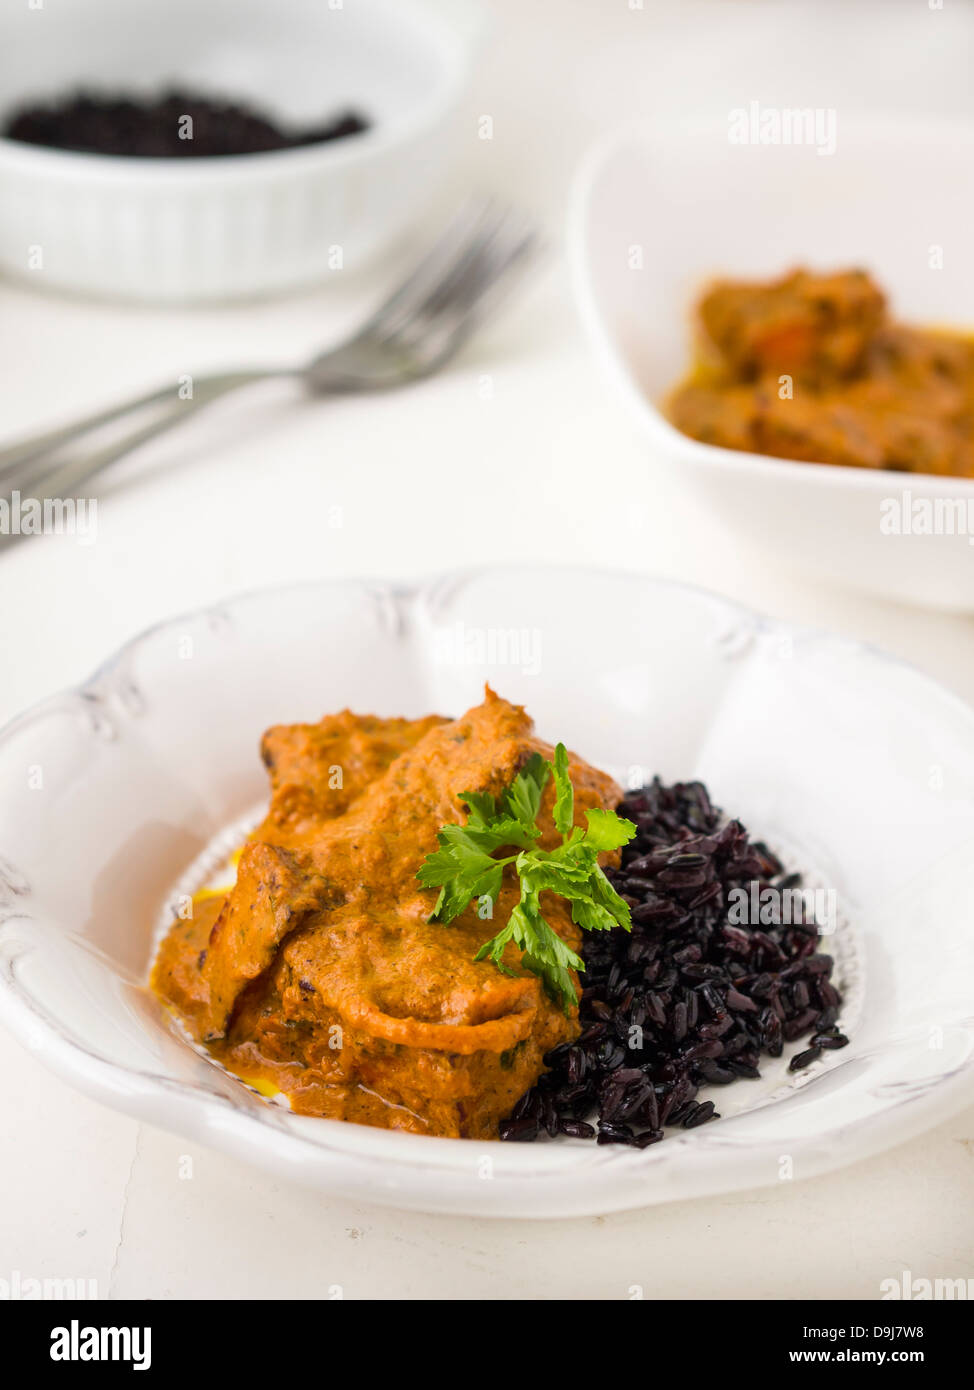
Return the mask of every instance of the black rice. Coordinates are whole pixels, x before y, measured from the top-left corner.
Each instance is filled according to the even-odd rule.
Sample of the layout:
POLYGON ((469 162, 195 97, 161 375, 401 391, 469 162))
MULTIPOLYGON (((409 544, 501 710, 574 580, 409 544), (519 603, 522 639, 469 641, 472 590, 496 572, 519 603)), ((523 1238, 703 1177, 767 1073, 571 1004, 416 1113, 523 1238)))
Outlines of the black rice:
POLYGON ((370 124, 355 111, 341 112, 317 125, 287 132, 268 115, 241 102, 214 100, 190 91, 174 90, 153 98, 77 92, 59 101, 39 102, 16 111, 1 131, 7 139, 64 150, 120 156, 177 158, 232 155, 267 152, 327 142, 363 132, 370 124))
POLYGON ((848 1041, 835 1027, 841 998, 831 979, 833 958, 819 951, 819 926, 808 917, 757 925, 729 921, 729 892, 735 888, 752 894, 800 887, 800 875, 788 872, 764 843, 750 840, 740 821, 725 820, 700 782, 664 785, 658 779, 627 795, 617 810, 637 825, 637 837, 623 850, 621 867, 607 873, 632 910, 633 929, 585 933, 579 1037, 554 1049, 544 1059, 548 1069, 500 1126, 501 1139, 531 1141, 544 1132, 644 1148, 662 1138, 665 1125, 693 1128, 719 1117, 712 1101, 697 1101, 699 1087, 758 1077, 761 1054, 780 1058, 786 1044, 811 1031, 811 1045, 791 1059, 790 1068, 797 1071, 848 1041))

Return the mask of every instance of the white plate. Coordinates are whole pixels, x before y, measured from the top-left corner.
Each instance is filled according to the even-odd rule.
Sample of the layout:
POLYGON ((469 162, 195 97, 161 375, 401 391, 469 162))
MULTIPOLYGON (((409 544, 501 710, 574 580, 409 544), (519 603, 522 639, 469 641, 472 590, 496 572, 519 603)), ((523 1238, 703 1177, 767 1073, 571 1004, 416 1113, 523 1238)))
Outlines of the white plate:
POLYGON ((898 318, 925 325, 951 324, 974 331, 974 284, 964 246, 974 215, 974 182, 957 172, 974 166, 974 126, 851 116, 839 112, 834 154, 820 155, 814 146, 732 145, 728 123, 640 127, 614 134, 587 157, 575 183, 568 235, 580 312, 601 359, 645 437, 648 470, 664 470, 714 512, 750 552, 877 595, 957 611, 974 611, 974 481, 776 460, 700 443, 677 432, 660 413, 659 403, 691 363, 691 312, 702 287, 716 275, 764 278, 803 263, 821 269, 860 265, 877 275, 898 318), (920 533, 927 510, 948 504, 933 535, 920 533), (931 268, 939 246, 944 268, 931 268), (881 530, 899 521, 899 534, 881 530))
POLYGON ((652 579, 594 571, 514 569, 447 577, 419 590, 360 583, 325 583, 258 593, 156 627, 127 646, 81 688, 55 696, 18 719, 0 737, 0 1018, 52 1068, 105 1103, 300 1181, 353 1198, 427 1210, 530 1217, 594 1213, 809 1176, 869 1155, 940 1121, 974 1096, 974 712, 913 670, 853 642, 773 624, 709 595, 652 579), (261 1099, 182 1042, 144 986, 155 919, 168 893, 205 846, 267 794, 257 738, 270 722, 313 719, 344 706, 385 714, 456 713, 479 700, 484 680, 529 708, 545 738, 565 740, 592 761, 623 775, 703 776, 718 802, 837 892, 842 924, 834 942, 852 1044, 796 1076, 770 1063, 761 1082, 740 1082, 718 1093, 722 1119, 641 1152, 566 1140, 522 1146, 429 1138, 301 1117, 261 1099), (492 665, 477 660, 476 646, 492 633, 518 636, 492 665))

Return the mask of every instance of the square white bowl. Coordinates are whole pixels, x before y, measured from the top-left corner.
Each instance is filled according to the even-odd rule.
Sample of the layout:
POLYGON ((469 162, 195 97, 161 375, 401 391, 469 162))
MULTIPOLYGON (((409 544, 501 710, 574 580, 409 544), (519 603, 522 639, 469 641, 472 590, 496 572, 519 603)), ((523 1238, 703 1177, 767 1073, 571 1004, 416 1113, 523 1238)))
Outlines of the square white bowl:
POLYGON ((600 358, 646 441, 647 475, 664 470, 705 504, 749 551, 806 573, 884 597, 962 612, 974 612, 974 481, 773 459, 701 443, 678 432, 663 415, 659 404, 692 363, 692 312, 701 289, 716 276, 767 278, 802 264, 819 269, 859 266, 873 273, 888 293, 894 316, 921 325, 974 329, 974 285, 966 246, 974 212, 974 125, 838 114, 835 153, 820 155, 815 145, 732 144, 729 123, 637 126, 612 135, 589 154, 576 178, 568 231, 574 282, 582 318, 600 358), (965 518, 961 529, 945 517, 940 534, 921 534, 919 514, 939 501, 965 518), (918 503, 914 533, 889 534, 880 527, 884 516, 903 515, 918 503))
POLYGON ((81 688, 54 696, 0 733, 0 1019, 53 1069, 93 1096, 148 1122, 191 1136, 290 1178, 356 1199, 427 1210, 532 1217, 596 1213, 778 1181, 785 1154, 798 1178, 821 1173, 890 1146, 970 1103, 974 1089, 974 711, 903 664, 849 641, 773 624, 711 595, 648 578, 574 569, 512 570, 454 575, 416 590, 361 583, 323 583, 257 593, 158 626, 128 645, 81 688), (458 713, 481 699, 484 680, 534 714, 539 730, 630 782, 651 775, 705 779, 719 804, 837 895, 839 928, 832 945, 851 1045, 792 1075, 786 1057, 718 1093, 722 1119, 641 1152, 569 1140, 522 1145, 430 1138, 299 1116, 262 1098, 185 1043, 145 985, 153 950, 153 927, 175 884, 204 848, 267 794, 258 737, 271 722, 314 719, 344 706, 384 714, 458 713), (498 643, 496 664, 477 662, 477 637, 526 633, 529 641, 498 643))

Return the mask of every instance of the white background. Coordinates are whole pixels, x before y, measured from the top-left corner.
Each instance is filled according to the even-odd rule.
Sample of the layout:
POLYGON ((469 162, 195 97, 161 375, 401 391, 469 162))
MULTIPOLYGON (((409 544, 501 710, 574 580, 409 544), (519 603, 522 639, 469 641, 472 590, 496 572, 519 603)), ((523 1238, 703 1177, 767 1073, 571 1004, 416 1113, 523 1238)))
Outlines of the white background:
MULTIPOLYGON (((494 27, 465 112, 469 138, 453 189, 491 189, 529 207, 550 231, 549 261, 512 310, 490 327, 446 376, 392 397, 311 402, 278 385, 235 400, 124 464, 102 485, 97 544, 45 536, 0 555, 0 718, 86 674, 122 641, 158 618, 255 585, 333 574, 408 575, 470 563, 545 559, 654 570, 705 585, 780 616, 848 632, 890 648, 974 701, 974 621, 888 606, 769 569, 679 502, 647 487, 643 447, 596 370, 575 318, 558 244, 571 172, 590 138, 635 115, 728 110, 750 102, 845 109, 867 106, 971 117, 974 9, 962 0, 788 3, 784 0, 687 0, 629 8, 630 0, 494 0, 494 27), (493 116, 494 140, 477 139, 477 117, 493 116)), ((524 1224, 393 1213, 312 1196, 96 1106, 52 1079, 9 1039, 0 1036, 5 1118, 0 1128, 0 1275, 96 1278, 102 1295, 314 1297, 340 1284, 346 1297, 628 1297, 634 1284, 648 1296, 877 1297, 882 1278, 974 1276, 974 1110, 886 1155, 827 1178, 607 1218, 524 1224), (183 1155, 192 1158, 192 1178, 179 1177, 183 1155)), ((139 389, 207 368, 299 359, 355 321, 409 257, 275 303, 186 312, 121 308, 45 295, 41 285, 0 284, 0 430, 11 439, 139 389)))

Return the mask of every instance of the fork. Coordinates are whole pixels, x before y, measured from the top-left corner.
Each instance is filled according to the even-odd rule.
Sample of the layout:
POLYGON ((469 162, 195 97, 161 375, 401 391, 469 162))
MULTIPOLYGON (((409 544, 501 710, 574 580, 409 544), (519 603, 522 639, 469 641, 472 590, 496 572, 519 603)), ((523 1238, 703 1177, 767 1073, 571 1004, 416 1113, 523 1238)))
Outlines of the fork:
POLYGON ((535 232, 513 212, 489 204, 463 209, 410 274, 349 339, 321 353, 304 366, 235 371, 193 378, 192 398, 174 400, 171 385, 0 450, 0 495, 43 485, 44 497, 66 497, 100 470, 229 393, 272 378, 297 378, 314 395, 388 390, 432 375, 454 357, 515 278, 513 274, 538 249, 535 232), (129 415, 169 404, 167 413, 97 451, 82 454, 58 468, 58 461, 65 448, 129 415))

